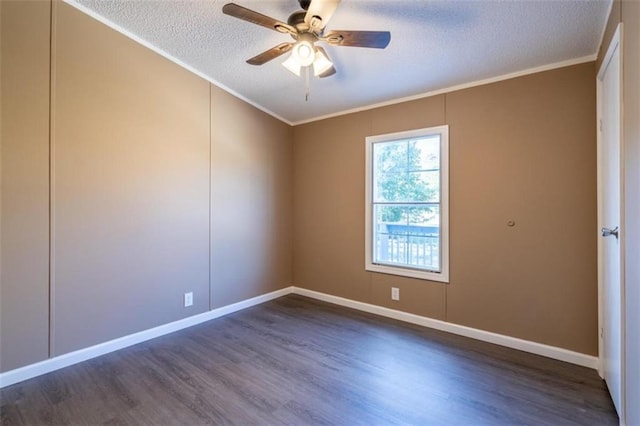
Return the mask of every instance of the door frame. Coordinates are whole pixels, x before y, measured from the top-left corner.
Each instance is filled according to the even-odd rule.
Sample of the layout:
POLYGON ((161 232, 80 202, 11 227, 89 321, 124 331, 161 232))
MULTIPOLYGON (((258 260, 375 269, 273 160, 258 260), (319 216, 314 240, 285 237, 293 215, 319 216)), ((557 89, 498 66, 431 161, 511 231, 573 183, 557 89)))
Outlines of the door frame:
POLYGON ((602 87, 602 77, 617 47, 618 48, 620 65, 619 69, 620 75, 619 109, 620 113, 619 151, 620 161, 619 173, 620 185, 620 216, 619 233, 620 255, 620 278, 621 316, 620 320, 621 328, 621 359, 620 372, 621 376, 620 403, 620 424, 625 425, 626 400, 625 337, 626 300, 625 295, 625 250, 624 237, 625 233, 624 224, 624 154, 623 119, 624 115, 623 100, 623 24, 619 23, 608 47, 596 77, 597 99, 597 223, 598 238, 597 243, 598 281, 598 373, 604 380, 603 337, 604 322, 603 317, 603 280, 603 240, 599 233, 604 226, 611 226, 611 224, 604 224, 602 218, 602 182, 603 178, 602 167, 602 153, 603 145, 601 124, 603 106, 602 87))

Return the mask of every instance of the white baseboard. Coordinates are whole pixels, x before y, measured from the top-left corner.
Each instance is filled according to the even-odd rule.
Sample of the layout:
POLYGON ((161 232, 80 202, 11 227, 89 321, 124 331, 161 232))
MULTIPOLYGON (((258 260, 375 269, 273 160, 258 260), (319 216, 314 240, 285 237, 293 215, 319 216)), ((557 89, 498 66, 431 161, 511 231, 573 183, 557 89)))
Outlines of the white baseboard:
POLYGON ((503 335, 421 316, 344 298, 297 287, 292 287, 293 293, 338 305, 414 324, 451 333, 527 352, 566 362, 598 370, 599 361, 597 357, 552 346, 503 335))
POLYGON ((176 321, 52 358, 0 374, 0 389, 7 386, 72 365, 164 335, 242 310, 292 293, 378 315, 491 343, 563 361, 597 370, 599 363, 597 357, 543 344, 481 330, 361 302, 292 286, 176 321))
POLYGON ((283 296, 292 293, 292 287, 287 287, 279 290, 245 300, 196 315, 119 338, 58 356, 0 374, 0 388, 4 387, 41 375, 75 364, 167 334, 242 310, 283 296))

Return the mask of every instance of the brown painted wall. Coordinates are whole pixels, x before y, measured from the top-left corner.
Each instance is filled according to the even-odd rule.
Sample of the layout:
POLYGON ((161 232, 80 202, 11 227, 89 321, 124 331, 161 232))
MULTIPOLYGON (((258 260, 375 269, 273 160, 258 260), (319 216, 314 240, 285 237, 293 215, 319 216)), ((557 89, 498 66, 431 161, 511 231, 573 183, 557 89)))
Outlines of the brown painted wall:
POLYGON ((53 256, 55 268, 52 278, 54 355, 58 355, 208 310, 209 284, 209 87, 207 82, 60 1, 54 8, 54 52, 52 109, 54 120, 52 167, 53 209, 53 256), (183 308, 183 293, 194 291, 194 306, 183 308))
POLYGON ((0 372, 46 359, 48 355, 49 292, 48 287, 49 263, 49 74, 50 5, 46 2, 0 1, 1 77, 0 156, 1 160, 0 287, 0 372))
POLYGON ((52 135, 49 139, 49 2, 2 2, 2 107, 2 359, 1 372, 48 358, 49 326, 53 355, 60 355, 291 285, 291 127, 213 87, 207 82, 61 2, 53 2, 52 101, 52 135), (49 287, 49 157, 52 165, 52 273, 49 287), (194 291, 194 306, 183 308, 183 293, 194 291), (49 324, 49 291, 52 299, 52 320, 49 324))
POLYGON ((597 354, 596 226, 595 73, 594 63, 588 63, 387 107, 294 127, 294 284, 306 288, 590 354, 597 354), (364 271, 364 136, 443 124, 450 124, 451 281, 449 285, 364 271), (390 301, 390 286, 400 287, 401 301, 390 301), (515 228, 506 227, 507 220, 516 220, 515 228))
POLYGON ((211 290, 210 303, 212 309, 233 303, 290 285, 292 280, 291 247, 291 155, 292 151, 290 126, 262 112, 215 86, 211 86, 211 120, 212 134, 211 172, 211 290))
POLYGON ((623 143, 625 183, 624 193, 625 197, 623 234, 626 256, 625 272, 626 322, 626 384, 626 425, 640 425, 640 361, 640 260, 640 178, 640 2, 615 0, 603 42, 598 57, 598 64, 602 62, 618 23, 623 22, 622 42, 623 80, 623 143))
POLYGON ((451 284, 447 289, 447 320, 453 322, 591 354, 597 354, 597 335, 596 206, 595 116, 594 63, 589 63, 452 93, 447 96, 447 121, 451 127, 451 253, 452 259, 451 284), (516 226, 512 228, 506 226, 507 220, 515 220, 516 226))

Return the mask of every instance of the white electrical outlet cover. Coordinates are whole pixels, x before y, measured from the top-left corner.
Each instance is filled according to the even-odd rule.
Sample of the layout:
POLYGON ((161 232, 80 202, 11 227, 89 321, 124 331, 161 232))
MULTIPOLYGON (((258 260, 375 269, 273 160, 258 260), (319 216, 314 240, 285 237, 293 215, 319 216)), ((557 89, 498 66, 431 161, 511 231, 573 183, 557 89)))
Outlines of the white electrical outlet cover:
POLYGON ((184 294, 184 307, 188 307, 193 305, 193 292, 189 292, 184 294))
POLYGON ((391 296, 392 300, 397 301, 399 301, 399 288, 392 287, 391 292, 391 296))

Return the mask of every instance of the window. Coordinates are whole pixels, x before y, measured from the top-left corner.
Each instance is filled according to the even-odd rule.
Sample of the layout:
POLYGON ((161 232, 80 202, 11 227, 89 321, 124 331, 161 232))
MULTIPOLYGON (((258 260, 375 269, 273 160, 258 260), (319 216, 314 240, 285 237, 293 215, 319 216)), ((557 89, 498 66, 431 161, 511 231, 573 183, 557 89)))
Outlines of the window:
POLYGON ((443 282, 448 282, 448 125, 392 134, 366 137, 366 270, 443 282))

